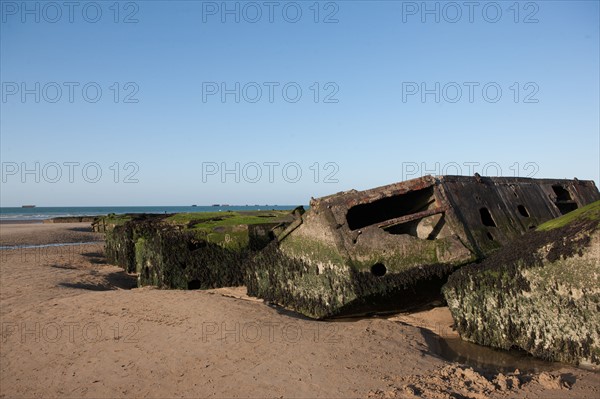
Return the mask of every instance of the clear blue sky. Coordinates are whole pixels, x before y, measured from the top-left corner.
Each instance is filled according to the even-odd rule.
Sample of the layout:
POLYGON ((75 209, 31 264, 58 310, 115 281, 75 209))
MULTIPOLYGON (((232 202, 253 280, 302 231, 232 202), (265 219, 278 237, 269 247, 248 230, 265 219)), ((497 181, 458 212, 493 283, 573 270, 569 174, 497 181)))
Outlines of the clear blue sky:
POLYGON ((600 127, 599 122, 599 1, 475 2, 471 9, 462 2, 426 2, 387 1, 267 2, 140 1, 134 2, 75 2, 71 10, 61 2, 18 2, 2 1, 1 31, 1 110, 2 206, 120 205, 253 204, 305 204, 311 198, 351 189, 365 189, 428 173, 510 175, 599 180, 600 127), (231 93, 221 97, 222 83, 231 93), (223 165, 234 172, 221 175, 223 165), (95 102, 97 87, 103 92, 95 102), (303 94, 295 100, 297 87, 303 94))

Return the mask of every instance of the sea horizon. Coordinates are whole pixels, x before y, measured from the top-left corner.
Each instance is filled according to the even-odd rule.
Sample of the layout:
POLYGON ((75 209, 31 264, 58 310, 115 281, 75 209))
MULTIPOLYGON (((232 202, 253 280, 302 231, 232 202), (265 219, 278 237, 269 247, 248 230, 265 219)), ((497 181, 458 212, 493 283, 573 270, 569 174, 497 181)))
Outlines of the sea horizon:
POLYGON ((110 214, 141 213, 152 213, 156 214, 171 213, 194 213, 228 211, 281 210, 293 209, 300 205, 273 205, 267 204, 241 205, 215 204, 213 205, 160 206, 64 206, 44 207, 40 206, 30 207, 0 207, 0 221, 13 221, 42 220, 51 219, 56 217, 79 216, 94 216, 110 214))

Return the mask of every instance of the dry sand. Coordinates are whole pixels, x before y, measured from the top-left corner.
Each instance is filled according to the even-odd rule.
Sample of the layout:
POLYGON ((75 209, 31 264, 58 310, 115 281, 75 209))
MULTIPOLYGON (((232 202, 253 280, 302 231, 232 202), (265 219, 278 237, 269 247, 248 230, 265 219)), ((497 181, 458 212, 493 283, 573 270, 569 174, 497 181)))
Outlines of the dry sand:
MULTIPOLYGON (((599 374, 564 365, 549 365, 548 370, 516 371, 509 366, 502 372, 488 368, 475 368, 447 361, 437 355, 436 344, 444 343, 433 332, 453 338, 452 321, 446 308, 442 307, 410 315, 329 322, 312 321, 246 297, 242 288, 201 291, 169 291, 146 288, 134 290, 135 278, 106 263, 102 255, 102 244, 42 248, 0 250, 0 317, 2 337, 0 352, 0 397, 296 397, 557 398, 596 398, 600 396, 599 374)), ((102 237, 90 232, 87 224, 27 225, 0 225, 0 245, 96 241, 102 237)))

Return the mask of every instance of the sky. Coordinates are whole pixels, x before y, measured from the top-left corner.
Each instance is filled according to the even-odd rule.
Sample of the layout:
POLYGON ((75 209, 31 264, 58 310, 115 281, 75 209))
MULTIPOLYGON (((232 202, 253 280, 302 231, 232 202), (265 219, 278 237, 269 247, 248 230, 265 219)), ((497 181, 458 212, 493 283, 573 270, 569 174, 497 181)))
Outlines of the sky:
POLYGON ((309 199, 352 189, 367 189, 428 174, 445 174, 566 178, 600 180, 600 31, 599 1, 498 1, 494 2, 320 1, 12 1, 1 1, 0 37, 0 152, 2 167, 0 206, 88 206, 246 204, 307 204, 309 199))

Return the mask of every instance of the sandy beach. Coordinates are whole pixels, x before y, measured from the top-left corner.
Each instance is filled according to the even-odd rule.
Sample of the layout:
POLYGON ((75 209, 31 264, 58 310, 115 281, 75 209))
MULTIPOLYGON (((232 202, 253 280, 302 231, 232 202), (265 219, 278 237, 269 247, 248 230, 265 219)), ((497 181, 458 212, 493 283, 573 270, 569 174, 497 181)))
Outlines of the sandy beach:
MULTIPOLYGON (((103 398, 126 397, 290 397, 461 398, 597 398, 600 394, 600 374, 570 366, 532 360, 514 361, 515 357, 489 350, 481 352, 480 367, 447 360, 457 339, 448 309, 442 306, 409 315, 330 321, 313 321, 247 296, 243 287, 201 291, 171 291, 136 287, 136 277, 104 262, 102 234, 92 233, 88 223, 65 224, 0 224, 0 246, 13 248, 0 250, 0 319, 2 330, 0 357, 0 397, 86 397, 103 398), (13 246, 54 244, 69 243, 73 245, 21 248, 13 246)), ((466 349, 458 343, 455 352, 466 349)))

